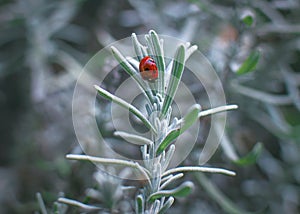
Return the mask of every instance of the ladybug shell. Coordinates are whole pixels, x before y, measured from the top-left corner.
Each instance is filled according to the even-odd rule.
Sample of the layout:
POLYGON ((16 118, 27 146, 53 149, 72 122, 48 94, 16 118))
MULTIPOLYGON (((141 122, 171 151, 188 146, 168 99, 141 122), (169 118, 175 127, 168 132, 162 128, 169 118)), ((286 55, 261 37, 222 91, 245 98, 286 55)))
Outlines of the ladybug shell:
POLYGON ((151 57, 147 56, 140 61, 139 67, 140 73, 143 79, 148 81, 150 82, 154 82, 158 77, 158 70, 155 62, 151 57))

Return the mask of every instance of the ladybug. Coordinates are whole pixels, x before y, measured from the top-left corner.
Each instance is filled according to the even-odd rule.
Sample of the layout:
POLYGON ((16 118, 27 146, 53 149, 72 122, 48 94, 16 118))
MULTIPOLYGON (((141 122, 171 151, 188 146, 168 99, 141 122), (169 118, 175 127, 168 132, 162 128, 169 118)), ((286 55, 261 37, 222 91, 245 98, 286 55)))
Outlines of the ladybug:
POLYGON ((155 62, 151 57, 147 56, 140 61, 139 68, 140 73, 143 79, 148 81, 150 82, 154 82, 158 77, 158 70, 155 62))

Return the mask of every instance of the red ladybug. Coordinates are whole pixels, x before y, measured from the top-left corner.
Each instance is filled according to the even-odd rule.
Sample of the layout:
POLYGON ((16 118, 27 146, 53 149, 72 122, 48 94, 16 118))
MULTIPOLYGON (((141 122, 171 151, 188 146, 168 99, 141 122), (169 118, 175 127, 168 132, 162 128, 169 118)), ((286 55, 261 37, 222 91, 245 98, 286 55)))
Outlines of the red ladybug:
POLYGON ((151 57, 147 56, 140 61, 139 67, 140 73, 143 79, 148 81, 150 82, 154 82, 158 77, 158 70, 155 62, 151 57))

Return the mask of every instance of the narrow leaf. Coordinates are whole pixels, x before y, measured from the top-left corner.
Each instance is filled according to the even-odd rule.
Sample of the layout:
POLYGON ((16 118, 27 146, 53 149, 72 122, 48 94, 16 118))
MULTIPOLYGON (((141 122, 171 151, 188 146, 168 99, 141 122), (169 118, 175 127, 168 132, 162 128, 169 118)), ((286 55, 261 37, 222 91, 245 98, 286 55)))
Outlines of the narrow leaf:
POLYGON ((250 165, 256 163, 257 160, 261 153, 263 149, 263 147, 262 143, 257 143, 251 151, 245 156, 235 161, 234 162, 239 165, 245 166, 246 165, 250 165))
POLYGON ((181 79, 184 68, 185 56, 185 49, 183 45, 180 45, 177 49, 173 62, 170 79, 167 90, 166 95, 164 100, 161 114, 161 118, 164 118, 166 115, 170 106, 171 105, 176 92, 181 79))
POLYGON ((198 46, 196 45, 194 45, 192 46, 188 48, 187 48, 186 52, 185 61, 189 59, 189 58, 198 48, 198 46))
POLYGON ((198 116, 199 118, 210 115, 218 113, 225 111, 237 109, 239 107, 236 105, 228 105, 224 106, 220 106, 215 108, 213 108, 206 110, 200 112, 198 116))
POLYGON ((149 212, 155 214, 159 212, 160 206, 160 200, 155 200, 150 209, 151 211, 149 212))
POLYGON ((156 154, 158 155, 162 153, 176 138, 190 127, 198 120, 198 116, 200 112, 201 108, 199 104, 195 104, 190 108, 188 112, 180 122, 183 124, 181 128, 175 129, 169 132, 162 142, 160 144, 157 149, 156 154))
POLYGON ((117 136, 124 138, 125 140, 131 143, 138 145, 143 145, 148 144, 146 145, 152 144, 152 141, 148 139, 138 135, 132 134, 125 132, 119 131, 114 132, 114 135, 117 136))
POLYGON ((157 157, 159 155, 174 141, 180 134, 180 130, 181 131, 178 127, 178 129, 175 129, 169 132, 168 134, 160 144, 157 149, 156 152, 157 157))
POLYGON ((136 168, 137 163, 132 161, 122 160, 118 159, 104 158, 91 156, 85 155, 67 154, 66 157, 67 159, 78 160, 85 160, 94 162, 103 164, 120 165, 121 165, 129 167, 136 168))
POLYGON ((122 99, 112 94, 107 91, 96 85, 94 85, 94 86, 100 95, 107 99, 108 99, 113 102, 124 108, 128 110, 136 116, 144 123, 146 127, 153 131, 155 134, 156 132, 156 130, 155 129, 145 116, 136 108, 132 105, 128 103, 122 99))
POLYGON ((175 145, 171 145, 167 152, 166 151, 165 159, 163 163, 163 171, 165 171, 169 165, 172 158, 175 152, 175 145))
POLYGON ((220 168, 205 167, 199 166, 185 166, 181 167, 178 167, 170 169, 162 174, 164 175, 162 176, 167 176, 167 175, 175 173, 190 172, 203 172, 218 173, 233 176, 237 175, 236 174, 236 173, 232 171, 220 168))
POLYGON ((138 61, 134 58, 130 57, 126 57, 126 59, 130 64, 131 65, 132 65, 134 69, 138 70, 139 68, 139 61, 138 61))
POLYGON ((153 50, 154 57, 158 67, 159 77, 158 82, 159 80, 159 88, 161 93, 164 93, 164 79, 165 65, 163 49, 160 42, 159 38, 155 31, 151 30, 149 33, 151 37, 152 42, 153 50))
POLYGON ((198 120, 198 115, 201 110, 201 106, 198 104, 194 104, 189 110, 188 112, 180 122, 184 124, 183 125, 181 129, 183 133, 185 131, 191 126, 198 120))
POLYGON ((188 181, 186 181, 178 187, 171 190, 165 190, 156 192, 149 196, 148 200, 149 202, 153 202, 157 199, 164 197, 171 197, 169 196, 178 197, 184 197, 191 193, 192 189, 193 189, 194 185, 192 182, 188 181))
POLYGON ((151 94, 145 81, 142 80, 138 71, 136 71, 136 70, 116 48, 112 46, 111 48, 112 52, 112 53, 115 58, 119 63, 124 70, 135 80, 142 89, 142 90, 146 95, 151 103, 153 103, 153 97, 151 94))
POLYGON ((136 78, 136 76, 138 73, 130 64, 126 59, 119 51, 118 49, 113 46, 111 48, 112 53, 115 58, 120 64, 125 71, 131 76, 134 78, 136 78))
POLYGON ((146 34, 145 37, 146 42, 147 46, 148 50, 147 48, 149 56, 153 57, 153 53, 154 55, 153 51, 154 47, 153 49, 152 41, 149 34, 146 34))
POLYGON ((136 213, 139 214, 144 214, 144 200, 142 195, 138 195, 136 199, 136 213))
POLYGON ((243 63, 237 71, 236 73, 239 75, 240 75, 253 71, 256 67, 258 63, 260 56, 260 52, 256 50, 254 51, 253 51, 243 63))
POLYGON ((172 174, 170 178, 163 183, 160 187, 161 191, 163 189, 171 183, 178 179, 179 179, 185 175, 182 173, 180 173, 173 176, 172 174))
POLYGON ((132 40, 135 52, 137 57, 140 62, 141 60, 141 59, 145 57, 144 52, 145 47, 142 45, 140 43, 137 38, 136 34, 134 32, 132 35, 132 40))
POLYGON ((85 155, 68 154, 66 157, 67 159, 78 160, 82 160, 91 161, 96 163, 112 165, 118 165, 128 167, 139 170, 147 180, 151 183, 150 181, 149 174, 150 174, 148 170, 143 167, 136 162, 124 160, 107 158, 103 158, 85 155))
POLYGON ((38 192, 36 195, 40 209, 42 214, 47 214, 48 213, 44 202, 42 197, 40 193, 38 192))
POLYGON ((169 198, 161 208, 158 213, 158 214, 162 214, 166 213, 167 210, 171 207, 174 202, 174 197, 169 197, 169 198))
POLYGON ((90 205, 85 204, 77 201, 75 200, 64 198, 60 198, 59 197, 58 202, 67 204, 79 207, 80 208, 86 210, 98 210, 102 209, 102 208, 90 205))

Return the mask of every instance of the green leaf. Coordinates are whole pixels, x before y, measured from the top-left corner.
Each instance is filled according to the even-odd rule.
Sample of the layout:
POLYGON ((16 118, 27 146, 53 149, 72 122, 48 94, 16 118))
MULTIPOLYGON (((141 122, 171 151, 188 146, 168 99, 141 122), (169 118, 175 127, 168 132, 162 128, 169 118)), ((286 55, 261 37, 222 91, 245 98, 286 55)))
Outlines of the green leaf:
POLYGON ((163 49, 158 36, 156 32, 152 30, 149 32, 152 43, 153 49, 153 51, 152 51, 154 55, 153 57, 154 57, 158 67, 159 77, 159 88, 162 94, 164 91, 164 81, 165 63, 164 58, 163 49))
POLYGON ((144 200, 142 195, 138 195, 136 199, 136 213, 139 214, 144 214, 144 200))
POLYGON ((256 163, 257 160, 261 153, 263 149, 263 144, 261 143, 257 143, 251 151, 245 156, 235 161, 234 162, 239 165, 245 166, 246 165, 250 165, 256 163))
POLYGON ((198 115, 201 110, 201 108, 199 104, 196 104, 191 107, 186 115, 182 118, 181 123, 183 124, 181 128, 175 129, 169 132, 162 142, 161 142, 156 151, 157 156, 158 155, 162 153, 176 138, 194 124, 198 119, 198 115))
POLYGON ((159 211, 158 214, 162 214, 166 213, 167 210, 171 207, 174 202, 174 197, 169 197, 169 199, 167 200, 159 211))
POLYGON ((138 72, 134 69, 126 59, 119 51, 118 49, 113 46, 111 48, 112 53, 115 58, 120 64, 122 67, 130 76, 135 77, 138 72))
POLYGON ((176 92, 181 79, 184 68, 185 56, 185 49, 184 45, 180 45, 177 49, 173 62, 170 79, 167 90, 165 99, 164 100, 161 113, 161 118, 164 118, 166 115, 170 106, 171 105, 176 92))
POLYGON ((194 185, 192 182, 188 181, 186 181, 178 187, 174 189, 170 190, 159 191, 154 193, 149 196, 148 201, 152 203, 153 202, 157 199, 164 197, 171 197, 169 196, 178 197, 184 197, 191 193, 192 189, 193 189, 194 185))
POLYGON ((151 103, 155 102, 154 101, 149 89, 148 86, 145 81, 142 80, 139 73, 126 59, 118 50, 118 49, 113 46, 111 47, 112 53, 113 55, 118 62, 125 71, 134 79, 141 88, 142 90, 146 95, 151 103))
POLYGON ((184 116, 183 120, 183 124, 182 129, 181 127, 182 132, 186 131, 189 127, 193 125, 198 119, 198 115, 201 110, 201 106, 198 104, 194 104, 189 110, 187 114, 184 116))
POLYGON ((151 130, 155 133, 156 133, 156 131, 155 129, 147 118, 136 108, 132 105, 128 103, 122 99, 112 94, 107 91, 96 85, 94 85, 94 86, 100 95, 105 98, 113 102, 126 109, 127 109, 141 120, 145 125, 145 126, 151 130))
POLYGON ((243 63, 237 71, 236 73, 239 75, 245 74, 250 72, 254 70, 254 68, 255 70, 258 63, 260 56, 260 52, 256 50, 254 51, 253 51, 243 63))
POLYGON ((141 42, 139 42, 135 33, 133 33, 132 36, 132 40, 135 52, 137 57, 139 61, 146 56, 146 51, 144 46, 139 43, 141 42))
POLYGON ((242 22, 245 24, 249 27, 251 27, 253 24, 254 20, 253 15, 247 14, 249 15, 247 15, 243 17, 242 18, 242 22))
POLYGON ((147 138, 137 135, 128 133, 126 132, 121 131, 117 131, 113 133, 115 134, 113 135, 121 137, 127 141, 133 144, 138 145, 147 145, 152 144, 152 141, 147 138))
POLYGON ((160 144, 156 151, 157 156, 161 154, 180 134, 180 129, 175 129, 168 133, 168 134, 160 144))
POLYGON ((184 175, 183 173, 179 173, 175 175, 170 174, 172 175, 167 179, 166 180, 165 182, 160 185, 160 189, 162 190, 163 189, 169 185, 173 182, 183 177, 184 175))

